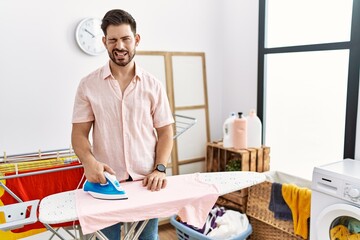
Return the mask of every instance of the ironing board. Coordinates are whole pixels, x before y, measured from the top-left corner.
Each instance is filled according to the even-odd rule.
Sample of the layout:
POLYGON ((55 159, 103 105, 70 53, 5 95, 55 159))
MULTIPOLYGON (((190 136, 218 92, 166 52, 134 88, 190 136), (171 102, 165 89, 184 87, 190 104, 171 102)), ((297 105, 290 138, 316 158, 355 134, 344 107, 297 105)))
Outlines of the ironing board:
MULTIPOLYGON (((41 200, 39 210, 39 221, 45 224, 54 224, 79 220, 76 204, 76 191, 83 191, 81 190, 75 190, 54 194, 46 197, 41 200)), ((218 195, 223 195, 231 192, 240 190, 265 181, 266 177, 263 173, 242 171, 236 171, 234 172, 220 172, 198 173, 198 178, 201 182, 214 185, 216 187, 218 195)), ((135 232, 130 232, 125 237, 125 239, 137 239, 137 238, 148 221, 144 221, 144 223, 136 233, 134 226, 131 230, 135 232)), ((172 202, 162 204, 161 208, 170 209, 168 213, 168 217, 178 213, 172 210, 172 202)), ((95 231, 94 236, 100 239, 106 239, 106 237, 102 235, 100 231, 95 231)), ((168 176, 168 181, 172 178, 177 176, 168 176)), ((188 192, 193 191, 190 188, 188 192)), ((143 201, 145 202, 149 199, 145 199, 143 201)), ((80 218, 80 220, 80 226, 82 223, 80 218)), ((138 224, 137 220, 134 224, 138 224)), ((185 192, 181 194, 188 194, 185 192)), ((168 185, 167 187, 172 187, 168 185)))

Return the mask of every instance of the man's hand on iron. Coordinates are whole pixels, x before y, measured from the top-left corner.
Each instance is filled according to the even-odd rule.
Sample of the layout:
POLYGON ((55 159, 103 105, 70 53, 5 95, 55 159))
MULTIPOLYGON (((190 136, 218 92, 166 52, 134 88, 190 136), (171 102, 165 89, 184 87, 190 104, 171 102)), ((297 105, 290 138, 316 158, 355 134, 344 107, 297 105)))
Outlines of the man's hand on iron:
POLYGON ((103 163, 93 160, 94 161, 89 161, 85 164, 83 164, 84 168, 85 176, 88 181, 95 183, 100 183, 104 184, 106 183, 106 179, 104 175, 104 171, 106 171, 110 173, 111 174, 115 174, 115 173, 112 168, 111 168, 107 165, 103 163))
POLYGON ((154 191, 158 191, 166 187, 167 183, 166 175, 165 173, 154 170, 151 174, 147 175, 143 180, 143 185, 145 188, 146 186, 148 190, 154 191))

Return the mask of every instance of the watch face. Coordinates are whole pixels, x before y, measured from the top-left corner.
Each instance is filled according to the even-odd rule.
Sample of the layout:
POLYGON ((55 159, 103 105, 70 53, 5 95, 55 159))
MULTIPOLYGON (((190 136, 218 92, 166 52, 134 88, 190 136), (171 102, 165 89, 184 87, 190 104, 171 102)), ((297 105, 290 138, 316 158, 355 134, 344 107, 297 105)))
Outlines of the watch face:
POLYGON ((104 52, 106 49, 102 41, 103 33, 101 29, 101 20, 96 18, 86 18, 79 23, 76 30, 76 39, 79 46, 85 53, 92 55, 98 55, 104 52))
POLYGON ((157 170, 161 172, 164 172, 165 174, 166 170, 166 167, 162 164, 158 164, 156 167, 157 170))

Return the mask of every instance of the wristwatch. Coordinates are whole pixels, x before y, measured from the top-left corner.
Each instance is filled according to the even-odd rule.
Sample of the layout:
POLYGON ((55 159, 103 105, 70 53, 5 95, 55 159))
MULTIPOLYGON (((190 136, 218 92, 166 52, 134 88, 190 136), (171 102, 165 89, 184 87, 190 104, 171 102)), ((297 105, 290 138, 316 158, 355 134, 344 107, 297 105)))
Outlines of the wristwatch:
POLYGON ((160 172, 166 173, 166 169, 165 165, 161 164, 157 164, 154 170, 156 170, 160 172))

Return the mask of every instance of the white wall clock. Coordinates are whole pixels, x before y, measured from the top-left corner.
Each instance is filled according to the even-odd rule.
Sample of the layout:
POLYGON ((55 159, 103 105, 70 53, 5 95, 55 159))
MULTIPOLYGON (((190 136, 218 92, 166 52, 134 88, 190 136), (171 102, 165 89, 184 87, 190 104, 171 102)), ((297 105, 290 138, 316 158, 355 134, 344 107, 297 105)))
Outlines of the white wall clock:
POLYGON ((79 22, 76 29, 75 34, 76 40, 80 48, 86 53, 90 55, 98 55, 104 52, 106 49, 102 41, 103 33, 101 29, 101 20, 97 18, 89 17, 90 18, 86 18, 79 22))

